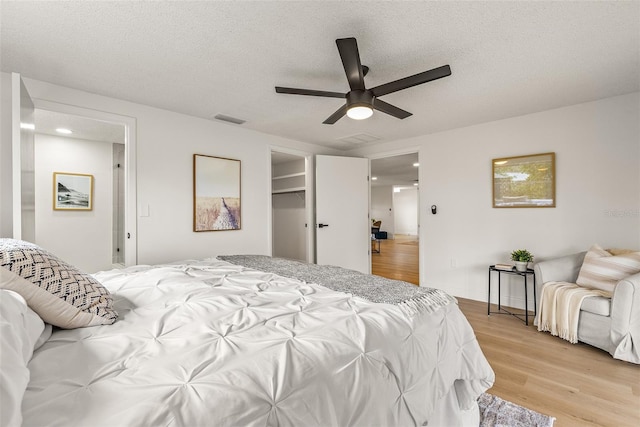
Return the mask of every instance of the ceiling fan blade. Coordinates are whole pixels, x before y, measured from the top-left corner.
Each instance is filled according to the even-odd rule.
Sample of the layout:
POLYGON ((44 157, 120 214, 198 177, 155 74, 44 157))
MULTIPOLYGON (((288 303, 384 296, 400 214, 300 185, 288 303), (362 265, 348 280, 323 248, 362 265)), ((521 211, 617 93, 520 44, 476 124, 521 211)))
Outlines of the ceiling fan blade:
POLYGON ((445 65, 440 67, 404 78, 388 83, 380 85, 371 89, 370 89, 376 97, 382 96, 391 93, 406 89, 411 87, 425 83, 451 75, 451 71, 449 65, 445 65))
POLYGON ((380 111, 400 119, 405 119, 413 114, 409 112, 376 98, 373 103, 373 108, 380 111))
POLYGON ((333 124, 335 123, 346 114, 348 108, 349 107, 345 104, 324 121, 323 124, 333 124))
POLYGON ((315 96, 337 98, 345 98, 345 94, 336 92, 323 91, 304 89, 281 87, 276 86, 275 89, 277 93, 315 96))
POLYGON ((342 39, 337 39, 336 42, 351 91, 352 90, 365 90, 363 70, 361 64, 356 39, 354 38, 346 38, 342 39))

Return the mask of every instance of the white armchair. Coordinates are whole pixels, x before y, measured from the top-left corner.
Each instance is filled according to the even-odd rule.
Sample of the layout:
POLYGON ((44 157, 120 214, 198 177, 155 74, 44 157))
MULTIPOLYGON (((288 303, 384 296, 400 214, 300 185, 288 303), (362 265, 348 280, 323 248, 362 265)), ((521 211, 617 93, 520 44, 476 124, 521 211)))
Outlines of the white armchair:
MULTIPOLYGON (((610 353, 614 358, 640 364, 640 272, 620 280, 615 287, 611 298, 599 297, 591 297, 585 298, 581 306, 578 324, 578 340, 606 351, 610 353)), ((578 277, 586 252, 579 253, 538 262, 534 266, 537 288, 538 308, 541 288, 544 283, 552 281, 560 281, 575 283, 578 277)))

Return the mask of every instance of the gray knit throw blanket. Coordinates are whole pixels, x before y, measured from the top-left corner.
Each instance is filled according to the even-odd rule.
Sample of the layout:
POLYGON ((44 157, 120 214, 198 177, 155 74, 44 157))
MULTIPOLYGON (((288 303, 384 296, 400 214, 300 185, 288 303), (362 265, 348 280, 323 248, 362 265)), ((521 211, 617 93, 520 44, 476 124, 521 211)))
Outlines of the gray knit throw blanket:
POLYGON ((433 288, 421 288, 406 282, 388 279, 335 266, 311 264, 292 260, 258 255, 232 255, 228 256, 218 256, 217 259, 241 266, 298 280, 303 282, 317 284, 333 290, 350 294, 375 303, 397 304, 406 315, 413 316, 422 312, 432 312, 451 303, 456 303, 455 298, 441 290, 433 288))

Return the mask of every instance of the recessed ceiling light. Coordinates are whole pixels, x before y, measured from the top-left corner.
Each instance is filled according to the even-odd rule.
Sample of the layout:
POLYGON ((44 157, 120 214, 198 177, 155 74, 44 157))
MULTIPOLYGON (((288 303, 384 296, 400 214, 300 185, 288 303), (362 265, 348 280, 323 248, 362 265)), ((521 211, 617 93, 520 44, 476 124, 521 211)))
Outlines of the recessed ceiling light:
POLYGON ((376 176, 373 176, 371 179, 374 181, 378 179, 376 176))
POLYGON ((58 128, 57 127, 56 132, 63 134, 71 134, 74 133, 70 130, 65 128, 58 128))
POLYGON ((21 129, 25 129, 34 130, 35 128, 35 124, 31 123, 22 123, 21 121, 20 126, 21 129))
POLYGON ((419 163, 415 162, 417 163, 413 163, 414 168, 415 167, 419 167, 419 163))
POLYGON ((415 186, 416 186, 420 185, 417 183, 412 184, 415 186))

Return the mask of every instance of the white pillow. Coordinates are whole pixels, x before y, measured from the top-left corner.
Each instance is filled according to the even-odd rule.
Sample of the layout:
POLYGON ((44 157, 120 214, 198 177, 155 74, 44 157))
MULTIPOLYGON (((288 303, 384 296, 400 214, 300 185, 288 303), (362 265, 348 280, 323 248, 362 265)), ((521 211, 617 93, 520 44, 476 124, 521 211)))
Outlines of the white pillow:
POLYGON ((590 248, 585 257, 576 282, 578 285, 602 290, 610 292, 613 292, 617 283, 621 280, 629 276, 640 272, 640 252, 629 252, 618 255, 613 255, 596 244, 590 248))
POLYGON ((23 396, 30 378, 30 374, 27 365, 33 354, 34 349, 47 339, 51 332, 51 325, 47 329, 42 319, 32 310, 28 306, 24 298, 17 293, 9 290, 0 289, 0 426, 20 426, 22 421, 21 405, 23 396))

